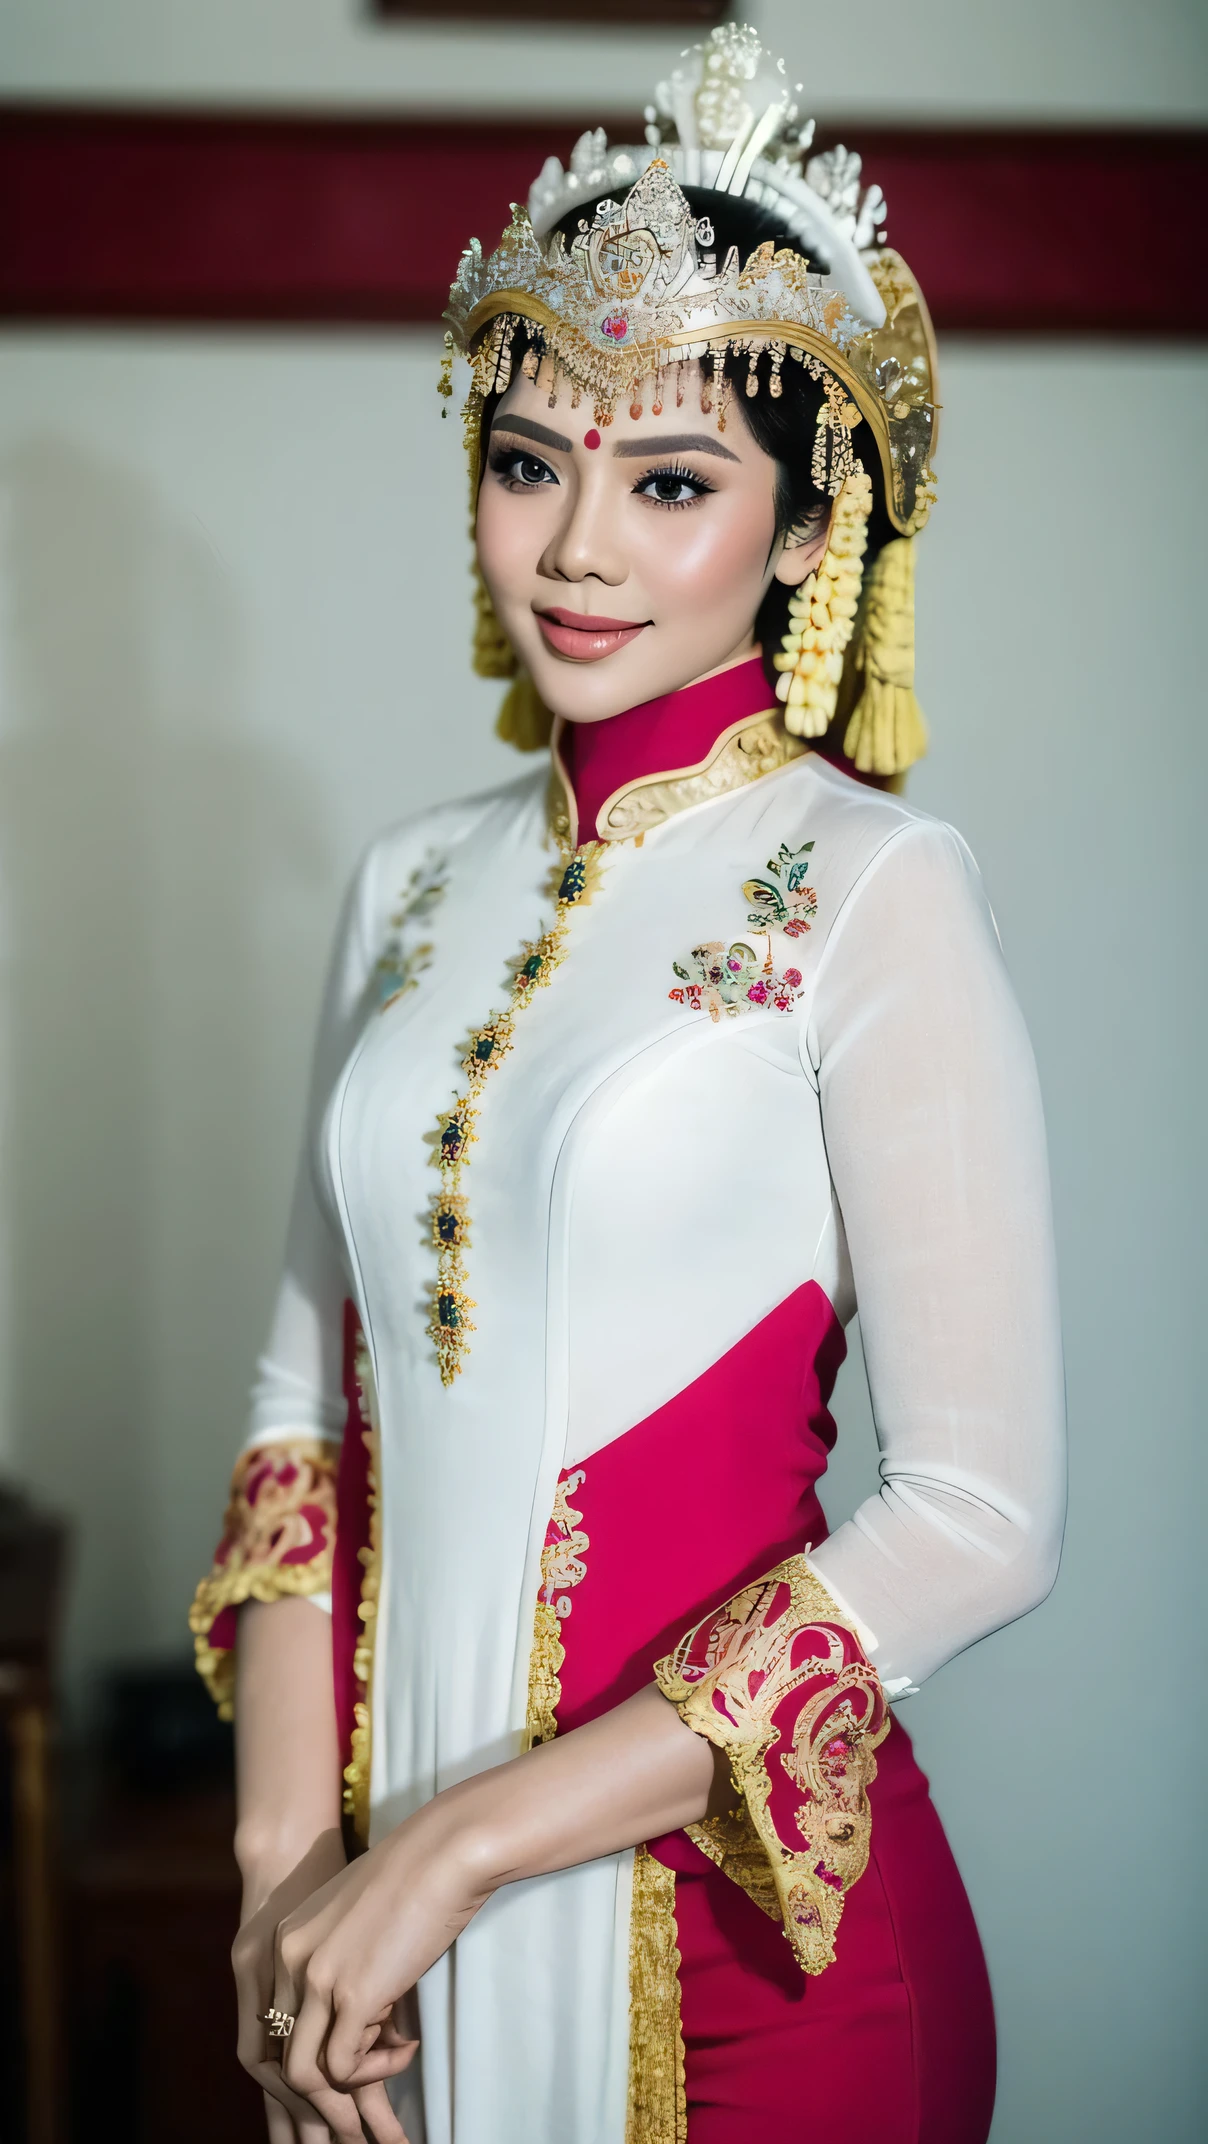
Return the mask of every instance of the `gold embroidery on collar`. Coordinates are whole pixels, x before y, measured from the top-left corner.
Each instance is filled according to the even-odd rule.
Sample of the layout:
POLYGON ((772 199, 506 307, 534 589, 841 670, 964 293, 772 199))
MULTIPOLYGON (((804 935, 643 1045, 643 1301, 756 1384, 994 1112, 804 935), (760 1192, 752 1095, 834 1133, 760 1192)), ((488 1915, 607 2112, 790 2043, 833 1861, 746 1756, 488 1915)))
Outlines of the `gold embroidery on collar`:
MULTIPOLYGON (((605 840, 624 840, 639 837, 687 808, 740 789, 791 762, 810 748, 801 739, 789 735, 777 709, 744 718, 721 733, 705 760, 689 768, 651 775, 617 789, 602 805, 597 823, 605 840)), ((549 813, 552 830, 566 839, 572 831, 575 801, 559 754, 557 730, 553 741, 549 813)))

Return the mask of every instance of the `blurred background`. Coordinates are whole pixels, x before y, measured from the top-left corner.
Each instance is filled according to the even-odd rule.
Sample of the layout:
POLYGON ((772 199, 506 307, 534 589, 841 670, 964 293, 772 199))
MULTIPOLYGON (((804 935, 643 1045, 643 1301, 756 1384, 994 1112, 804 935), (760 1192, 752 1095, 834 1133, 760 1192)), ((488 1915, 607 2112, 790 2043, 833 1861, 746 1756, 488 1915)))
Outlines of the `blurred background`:
MULTIPOLYGON (((491 727, 499 690, 470 676, 467 509, 459 424, 440 421, 438 313, 462 243, 491 240, 545 157, 597 121, 628 140, 654 80, 724 10, 696 0, 462 7, 311 0, 7 0, 0 18, 0 1699, 9 1734, 0 2008, 5 2136, 198 2140, 259 2134, 258 2105, 233 2066, 225 1959, 234 1909, 228 1742, 191 1677, 185 1611, 215 1542, 249 1377, 274 1290, 318 988, 340 892, 362 844, 387 821, 516 771, 491 727)), ((1037 1048, 1050 1125, 1068 1353, 1073 1498, 1065 1568, 1047 1608, 953 1664, 906 1709, 983 1927, 999 2011, 1003 2076, 993 2144, 1201 2138, 1203 1724, 1203 1121, 1204 507, 1208 492, 1208 309, 1204 294, 1208 17, 1199 0, 752 0, 741 10, 802 79, 823 140, 854 144, 889 198, 888 230, 934 301, 941 346, 940 506, 920 548, 919 688, 934 738, 910 797, 960 826, 982 864, 1037 1048)), ((831 1523, 867 1492, 877 1461, 857 1345, 843 1377, 831 1523)))

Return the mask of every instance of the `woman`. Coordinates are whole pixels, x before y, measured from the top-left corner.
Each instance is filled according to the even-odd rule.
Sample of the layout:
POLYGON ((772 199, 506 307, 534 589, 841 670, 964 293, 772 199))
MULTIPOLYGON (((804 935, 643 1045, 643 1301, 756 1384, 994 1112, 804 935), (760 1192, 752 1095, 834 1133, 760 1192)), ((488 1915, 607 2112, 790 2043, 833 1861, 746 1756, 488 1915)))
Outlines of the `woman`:
POLYGON ((193 1614, 203 1672, 237 1711, 244 1922, 235 1950, 243 2062, 264 2084, 273 2139, 426 2137, 428 2144, 741 2144, 842 2133, 865 2144, 981 2144, 993 2104, 993 2024, 984 1965, 966 1898, 905 1733, 887 1709, 959 1650, 1041 1600, 1054 1579, 1062 1518, 1061 1379, 1042 1128, 1033 1066, 975 867, 960 840, 889 790, 923 743, 912 687, 912 541, 931 504, 932 352, 924 307, 845 151, 809 163, 788 87, 749 31, 721 30, 685 60, 640 151, 585 135, 566 174, 551 162, 493 258, 466 254, 448 317, 474 375, 467 415, 477 526, 480 667, 514 676, 503 731, 553 758, 503 790, 425 813, 372 846, 349 899, 329 989, 285 1276, 217 1562, 193 1614), (827 1403, 857 1302, 883 1454, 881 1492, 829 1537, 815 1490, 835 1434, 827 1403), (345 1861, 340 1774, 348 1817, 366 1852, 345 1861))

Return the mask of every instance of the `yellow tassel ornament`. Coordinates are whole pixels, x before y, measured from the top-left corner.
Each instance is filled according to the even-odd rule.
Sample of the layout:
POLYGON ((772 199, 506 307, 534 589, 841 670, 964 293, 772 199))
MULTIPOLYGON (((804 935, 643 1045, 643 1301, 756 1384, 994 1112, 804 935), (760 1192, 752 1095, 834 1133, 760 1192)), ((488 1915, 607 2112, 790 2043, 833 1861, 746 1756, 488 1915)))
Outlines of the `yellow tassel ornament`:
POLYGON ((554 717, 539 695, 531 677, 525 670, 519 670, 501 706, 495 725, 497 736, 522 751, 537 751, 549 745, 554 717))
POLYGON ((823 737, 834 717, 845 654, 854 629, 860 599, 868 520, 873 505, 870 476, 858 465, 842 486, 833 510, 826 552, 819 566, 794 593, 789 603, 789 630, 773 660, 780 675, 776 692, 785 705, 785 725, 792 734, 805 737, 823 737))
POLYGON ((528 673, 520 668, 514 652, 500 624, 477 564, 474 568, 474 601, 475 605, 473 667, 479 676, 512 680, 496 720, 496 734, 522 751, 541 750, 550 743, 553 719, 528 673))
POLYGON ((844 736, 843 752, 859 771, 885 775, 901 774, 927 751, 927 728, 914 691, 915 630, 914 625, 914 544, 909 537, 888 542, 867 573, 860 629, 853 657, 858 693, 844 736))

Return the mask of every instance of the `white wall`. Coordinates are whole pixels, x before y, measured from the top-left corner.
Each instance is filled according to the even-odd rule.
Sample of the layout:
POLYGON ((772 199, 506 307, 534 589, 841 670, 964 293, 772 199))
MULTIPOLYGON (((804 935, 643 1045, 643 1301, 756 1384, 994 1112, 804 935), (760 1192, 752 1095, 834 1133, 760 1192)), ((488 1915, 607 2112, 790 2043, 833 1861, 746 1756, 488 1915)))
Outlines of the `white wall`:
MULTIPOLYGON (((595 115, 637 110, 664 66, 693 36, 673 29, 493 29, 481 23, 382 25, 369 21, 361 0, 6 0, 0 15, 0 86, 33 94, 279 102, 310 102, 494 110, 502 99, 520 110, 595 115)), ((1198 0, 893 0, 752 0, 734 14, 755 23, 803 80, 815 111, 910 118, 949 114, 1203 117, 1208 109, 1208 16, 1198 0)))
MULTIPOLYGON (((9 333, 0 344, 0 1461, 79 1528, 69 1652, 77 1688, 99 1663, 137 1651, 180 1651, 186 1598, 212 1544, 248 1372, 273 1287, 319 971, 340 886, 363 839, 391 816, 506 774, 516 762, 489 734, 496 690, 470 678, 461 429, 438 416, 436 334, 9 333)), ((987 1934, 1002 2026, 1004 2079, 994 2144, 1192 2142, 1194 1815, 1204 1748, 1193 1635, 1202 1625, 1203 1440, 1191 1411, 1203 1383, 1195 1164, 1202 1158, 1198 831, 1205 786, 1201 592, 1207 354, 1137 347, 948 345, 940 507, 921 554, 920 682, 935 740, 911 793, 961 826, 982 859, 1038 1050, 1050 1121, 1068 1344, 1073 1496, 1066 1570, 1049 1606, 949 1667, 907 1710, 987 1934)), ((0 87, 49 95, 492 105, 579 111, 631 104, 679 37, 374 31, 337 0, 9 0, 0 20, 0 87)), ((812 41, 802 66, 824 112, 1194 115, 1208 106, 1202 10, 1130 0, 931 0, 837 11, 772 0, 758 15, 812 41)), ((831 1517, 855 1503, 876 1462, 856 1364, 846 1372, 831 1517)), ((1086 204, 1057 204, 1074 244, 1086 204)))

